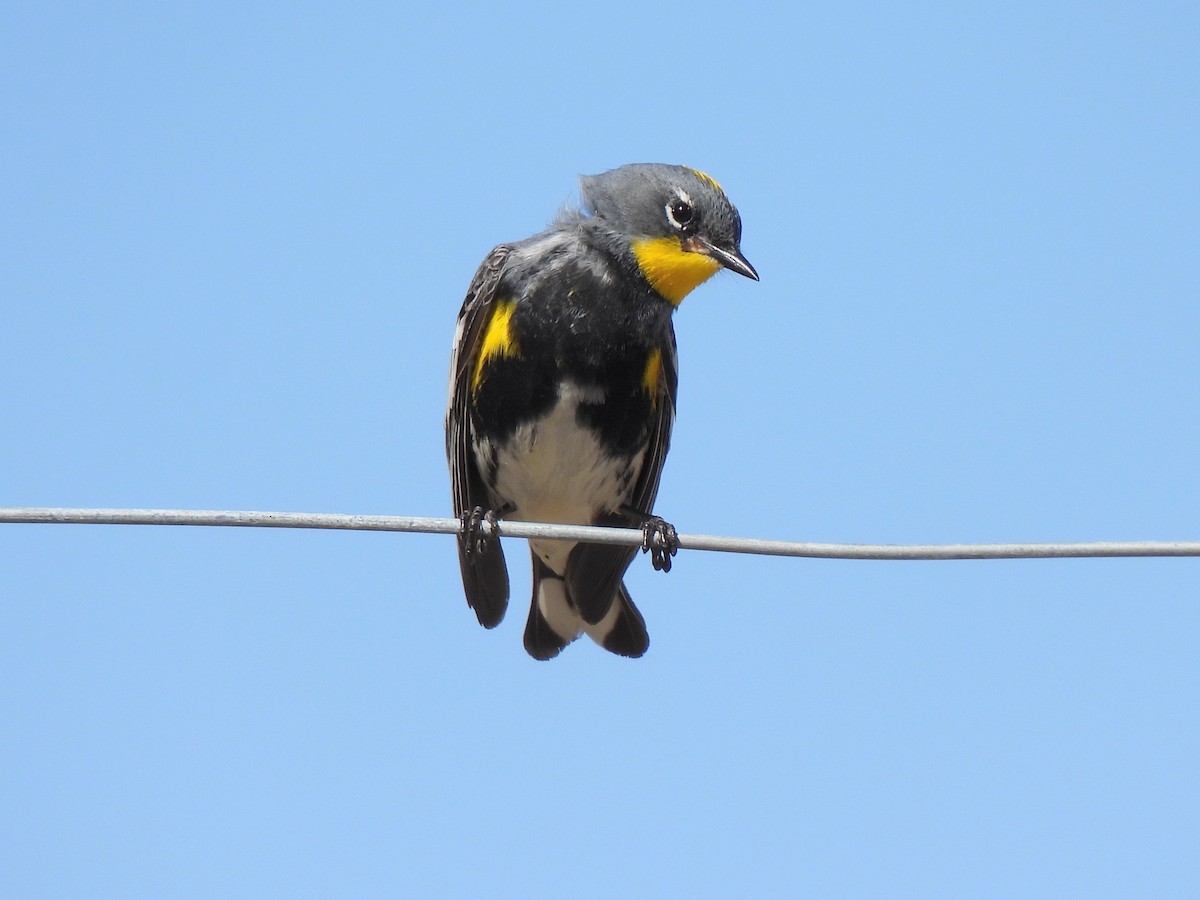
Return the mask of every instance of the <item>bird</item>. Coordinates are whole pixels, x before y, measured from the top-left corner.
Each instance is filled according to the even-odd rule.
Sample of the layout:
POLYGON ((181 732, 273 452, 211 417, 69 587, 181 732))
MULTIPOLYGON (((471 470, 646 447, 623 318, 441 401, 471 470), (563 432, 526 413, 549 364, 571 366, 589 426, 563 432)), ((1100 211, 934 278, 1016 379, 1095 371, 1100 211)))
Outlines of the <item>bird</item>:
MULTIPOLYGON (((546 230, 525 239, 495 246, 478 267, 459 311, 451 357, 445 441, 455 514, 461 521, 457 547, 466 600, 482 626, 493 629, 504 617, 509 601, 509 577, 496 526, 500 520, 641 528, 655 568, 669 571, 678 542, 674 527, 653 512, 676 411, 678 361, 672 316, 689 292, 724 268, 758 282, 759 275, 741 251, 741 216, 717 181, 698 169, 668 164, 630 164, 580 179, 580 204, 564 208, 546 230)), ((640 658, 650 645, 646 624, 622 581, 638 547, 530 539, 533 596, 524 634, 524 648, 534 659, 549 660, 584 632, 610 653, 640 658)))

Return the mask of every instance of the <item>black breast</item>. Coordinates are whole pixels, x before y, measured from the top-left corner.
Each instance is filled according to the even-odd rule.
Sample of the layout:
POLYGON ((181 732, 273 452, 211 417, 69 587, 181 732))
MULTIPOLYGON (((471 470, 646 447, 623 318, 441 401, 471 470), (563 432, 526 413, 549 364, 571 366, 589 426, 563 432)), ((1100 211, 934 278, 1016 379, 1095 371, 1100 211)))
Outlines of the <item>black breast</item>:
POLYGON ((511 324, 520 355, 497 360, 476 398, 477 423, 501 441, 523 422, 535 420, 550 411, 557 398, 557 386, 566 378, 589 390, 595 398, 581 404, 576 416, 580 424, 595 431, 604 445, 615 455, 630 455, 646 445, 655 410, 644 384, 647 363, 653 350, 670 342, 670 307, 657 295, 628 278, 615 263, 606 270, 613 275, 607 280, 600 265, 579 266, 560 263, 527 279, 511 324))

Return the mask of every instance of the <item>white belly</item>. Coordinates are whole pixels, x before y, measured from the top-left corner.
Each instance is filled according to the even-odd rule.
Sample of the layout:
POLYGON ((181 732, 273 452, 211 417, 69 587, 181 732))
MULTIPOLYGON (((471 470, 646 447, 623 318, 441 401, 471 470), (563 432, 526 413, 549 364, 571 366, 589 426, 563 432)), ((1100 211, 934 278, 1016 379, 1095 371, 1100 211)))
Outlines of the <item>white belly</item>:
MULTIPOLYGON (((501 448, 492 448, 497 462, 495 491, 501 504, 511 504, 515 507, 508 518, 521 521, 575 524, 591 524, 599 514, 618 511, 629 500, 645 451, 641 450, 633 461, 614 459, 605 452, 591 430, 578 424, 575 411, 582 400, 599 400, 603 395, 567 382, 561 389, 556 404, 547 416, 519 428, 501 448)), ((561 573, 572 544, 536 542, 533 548, 554 571, 561 573)))

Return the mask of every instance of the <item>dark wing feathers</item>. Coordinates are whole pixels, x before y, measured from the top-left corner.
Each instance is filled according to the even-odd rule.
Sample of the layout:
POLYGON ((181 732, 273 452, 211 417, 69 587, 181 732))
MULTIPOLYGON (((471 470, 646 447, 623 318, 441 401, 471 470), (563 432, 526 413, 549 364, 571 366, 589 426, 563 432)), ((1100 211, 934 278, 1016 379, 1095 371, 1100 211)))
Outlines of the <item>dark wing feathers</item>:
MULTIPOLYGON (((650 424, 649 441, 629 505, 643 517, 633 520, 630 515, 616 514, 601 519, 597 524, 625 527, 640 527, 652 513, 668 449, 675 413, 677 389, 677 351, 673 328, 667 346, 661 347, 663 370, 653 419, 650 424)), ((571 552, 565 575, 569 594, 585 621, 592 625, 602 619, 619 591, 623 591, 622 580, 624 573, 638 552, 637 548, 614 545, 580 544, 571 552)))
MULTIPOLYGON (((455 513, 460 515, 480 506, 486 511, 490 506, 488 492, 472 448, 469 406, 471 385, 470 381, 480 350, 483 332, 511 249, 502 245, 492 250, 479 267, 468 290, 458 317, 458 334, 452 354, 449 396, 446 425, 447 455, 451 472, 452 491, 455 513)), ((498 540, 490 541, 483 552, 468 555, 464 539, 460 534, 458 542, 459 559, 467 602, 475 611, 480 624, 488 628, 495 627, 503 618, 509 600, 509 581, 503 552, 498 540)))
POLYGON ((669 446, 676 408, 678 373, 677 347, 673 328, 670 329, 668 345, 662 348, 662 361, 663 369, 656 409, 656 415, 652 423, 647 452, 633 492, 632 505, 639 511, 649 516, 653 510, 669 446))

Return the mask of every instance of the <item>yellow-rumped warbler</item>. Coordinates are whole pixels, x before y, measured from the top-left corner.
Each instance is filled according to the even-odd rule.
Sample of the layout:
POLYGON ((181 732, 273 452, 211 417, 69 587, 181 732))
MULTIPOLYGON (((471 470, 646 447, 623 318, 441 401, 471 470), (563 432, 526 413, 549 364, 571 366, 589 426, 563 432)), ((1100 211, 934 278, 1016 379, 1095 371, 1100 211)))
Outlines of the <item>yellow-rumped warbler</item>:
MULTIPOLYGON (((669 569, 675 530, 652 513, 675 413, 678 359, 671 315, 688 293, 723 267, 756 280, 759 276, 740 251, 741 219, 719 184, 703 172, 680 166, 640 163, 581 179, 582 209, 564 212, 544 233, 491 250, 476 272, 459 314, 451 364, 446 433, 455 512, 464 520, 458 548, 466 598, 484 627, 495 627, 505 615, 510 590, 500 541, 485 539, 480 522, 501 517, 524 521, 642 527, 657 568, 669 569)), ((649 641, 645 624, 622 581, 637 547, 532 540, 533 597, 524 637, 525 649, 537 659, 550 659, 583 631, 609 651, 631 657, 644 655, 649 641)))

